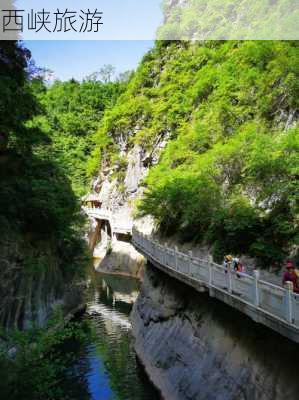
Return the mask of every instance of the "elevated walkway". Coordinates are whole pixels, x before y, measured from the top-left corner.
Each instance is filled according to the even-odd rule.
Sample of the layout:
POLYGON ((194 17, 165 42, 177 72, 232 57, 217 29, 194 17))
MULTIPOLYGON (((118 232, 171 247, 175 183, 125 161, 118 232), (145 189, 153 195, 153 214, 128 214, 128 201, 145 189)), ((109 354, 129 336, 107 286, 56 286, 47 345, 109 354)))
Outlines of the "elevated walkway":
POLYGON ((179 280, 201 292, 207 291, 210 296, 215 298, 242 312, 257 322, 266 326, 271 329, 292 340, 299 343, 299 295, 292 292, 292 284, 288 285, 287 289, 259 279, 259 272, 255 271, 253 276, 243 273, 238 273, 226 269, 225 267, 209 261, 193 257, 192 253, 186 254, 159 244, 158 242, 151 239, 133 229, 133 243, 136 249, 146 257, 153 265, 174 278, 179 280))
POLYGON ((124 220, 119 214, 119 216, 112 213, 111 210, 103 208, 94 208, 82 207, 82 209, 89 217, 94 218, 98 220, 108 221, 111 227, 112 234, 131 234, 132 232, 132 222, 128 222, 128 219, 124 220))

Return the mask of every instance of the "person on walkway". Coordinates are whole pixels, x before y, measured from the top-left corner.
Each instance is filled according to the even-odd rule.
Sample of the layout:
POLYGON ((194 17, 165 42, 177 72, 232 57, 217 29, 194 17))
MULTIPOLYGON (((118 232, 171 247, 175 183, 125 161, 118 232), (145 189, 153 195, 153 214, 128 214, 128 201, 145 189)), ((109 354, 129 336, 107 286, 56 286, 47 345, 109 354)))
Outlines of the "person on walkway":
POLYGON ((286 282, 292 282, 293 285, 293 289, 295 293, 299 293, 299 289, 298 278, 297 274, 295 272, 295 267, 292 261, 288 260, 286 264, 286 271, 284 272, 283 279, 283 284, 284 286, 286 282))
POLYGON ((224 258, 224 262, 223 265, 225 268, 225 273, 228 273, 229 270, 231 270, 231 266, 233 259, 234 258, 230 255, 226 255, 224 258))
MULTIPOLYGON (((244 268, 242 264, 241 263, 239 258, 234 258, 233 261, 233 267, 234 271, 238 273, 238 272, 242 273, 243 271, 244 273, 244 268)), ((237 273, 237 277, 239 278, 242 277, 238 274, 237 273)))

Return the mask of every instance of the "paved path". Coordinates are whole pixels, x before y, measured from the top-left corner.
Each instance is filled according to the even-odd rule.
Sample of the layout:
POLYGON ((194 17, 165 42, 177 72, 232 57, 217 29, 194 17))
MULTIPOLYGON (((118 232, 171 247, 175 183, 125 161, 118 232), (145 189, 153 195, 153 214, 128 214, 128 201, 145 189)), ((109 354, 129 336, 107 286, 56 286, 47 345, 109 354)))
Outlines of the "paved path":
POLYGON ((178 249, 171 249, 138 232, 133 228, 133 243, 137 250, 141 253, 158 268, 175 278, 182 281, 200 291, 207 291, 210 295, 241 311, 257 322, 263 324, 281 334, 298 343, 299 343, 299 295, 292 292, 292 286, 288 284, 287 290, 282 287, 260 279, 259 271, 254 271, 254 276, 244 273, 237 273, 233 271, 228 271, 225 267, 212 262, 194 257, 191 252, 187 254, 179 252, 178 249))
POLYGON ((107 221, 110 223, 112 234, 116 233, 123 234, 131 234, 132 230, 132 223, 128 222, 127 218, 124 220, 121 215, 116 215, 109 210, 108 209, 100 208, 92 208, 82 207, 83 211, 89 216, 96 219, 100 220, 107 221))

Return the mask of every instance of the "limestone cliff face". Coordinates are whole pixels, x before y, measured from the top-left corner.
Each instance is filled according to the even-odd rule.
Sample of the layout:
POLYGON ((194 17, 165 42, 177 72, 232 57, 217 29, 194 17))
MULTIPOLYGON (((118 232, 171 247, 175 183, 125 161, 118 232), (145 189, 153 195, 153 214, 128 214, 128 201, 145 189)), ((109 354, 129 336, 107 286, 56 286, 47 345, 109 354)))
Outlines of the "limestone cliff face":
MULTIPOLYGON (((114 168, 102 168, 100 175, 95 181, 93 185, 93 190, 98 193, 103 208, 111 211, 114 223, 123 227, 133 225, 134 217, 133 213, 135 202, 142 193, 141 182, 146 176, 150 168, 158 162, 161 151, 166 146, 167 140, 167 135, 158 140, 151 151, 147 151, 137 144, 132 148, 127 150, 127 146, 125 142, 118 143, 120 155, 125 159, 127 165, 123 184, 119 185, 118 181, 114 177, 114 168)), ((92 219, 90 222, 89 244, 93 252, 95 258, 97 258, 96 269, 103 272, 118 273, 134 276, 139 278, 143 276, 145 260, 135 249, 123 235, 115 235, 114 238, 110 227, 105 226, 105 223, 92 219)), ((153 222, 151 218, 146 218, 136 222, 138 228, 145 233, 151 233, 153 229, 153 222)))
MULTIPOLYGON (((141 219, 134 219, 134 208, 137 200, 141 197, 143 192, 142 181, 147 175, 151 167, 157 164, 162 151, 166 147, 171 134, 167 132, 162 136, 158 138, 151 151, 147 151, 137 144, 129 150, 124 140, 118 143, 120 155, 126 160, 126 170, 123 185, 119 185, 118 181, 114 177, 116 166, 108 168, 103 167, 93 185, 93 191, 97 193, 104 209, 111 210, 114 222, 123 226, 134 225, 141 232, 153 236, 163 244, 167 243, 171 247, 179 246, 182 252, 192 251, 196 257, 213 260, 212 249, 205 245, 195 247, 193 243, 180 243, 179 238, 175 236, 165 239, 156 232, 154 221, 151 215, 141 219)), ((111 232, 105 231, 105 223, 90 218, 89 227, 88 242, 94 256, 97 260, 95 264, 97 270, 103 272, 123 274, 141 278, 144 274, 145 260, 135 249, 131 244, 119 237, 112 237, 111 232)), ((275 267, 266 271, 261 271, 261 277, 275 284, 280 284, 282 272, 275 267)), ((256 260, 244 255, 239 255, 242 263, 245 267, 247 272, 251 273, 256 265, 256 260)))
POLYGON ((82 289, 79 284, 71 282, 65 278, 59 264, 59 259, 53 255, 53 250, 50 245, 45 243, 42 245, 37 246, 11 232, 7 232, 6 237, 1 237, 0 244, 0 325, 5 329, 17 328, 24 329, 31 327, 33 324, 40 327, 44 327, 56 306, 61 306, 65 315, 74 310, 83 303, 82 293, 82 289), (44 260, 47 268, 41 267, 38 262, 44 260))
POLYGON ((299 388, 296 367, 299 361, 299 350, 297 346, 267 329, 257 325, 243 315, 204 294, 200 294, 166 276, 149 265, 140 295, 134 306, 132 314, 133 330, 136 351, 152 381, 159 388, 165 400, 294 400, 298 398, 299 388))

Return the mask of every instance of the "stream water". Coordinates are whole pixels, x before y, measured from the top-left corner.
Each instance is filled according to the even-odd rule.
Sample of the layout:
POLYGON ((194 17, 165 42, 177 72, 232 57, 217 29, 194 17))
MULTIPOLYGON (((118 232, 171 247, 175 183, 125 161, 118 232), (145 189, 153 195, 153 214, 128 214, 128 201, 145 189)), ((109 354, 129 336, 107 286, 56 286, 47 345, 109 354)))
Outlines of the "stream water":
POLYGON ((137 361, 133 346, 133 341, 129 316, 132 306, 138 295, 139 287, 139 282, 131 278, 92 273, 88 282, 87 303, 87 310, 84 318, 88 320, 93 332, 92 339, 80 352, 78 360, 70 371, 71 381, 76 384, 68 392, 73 400, 158 400, 159 396, 145 374, 142 367, 137 361))

